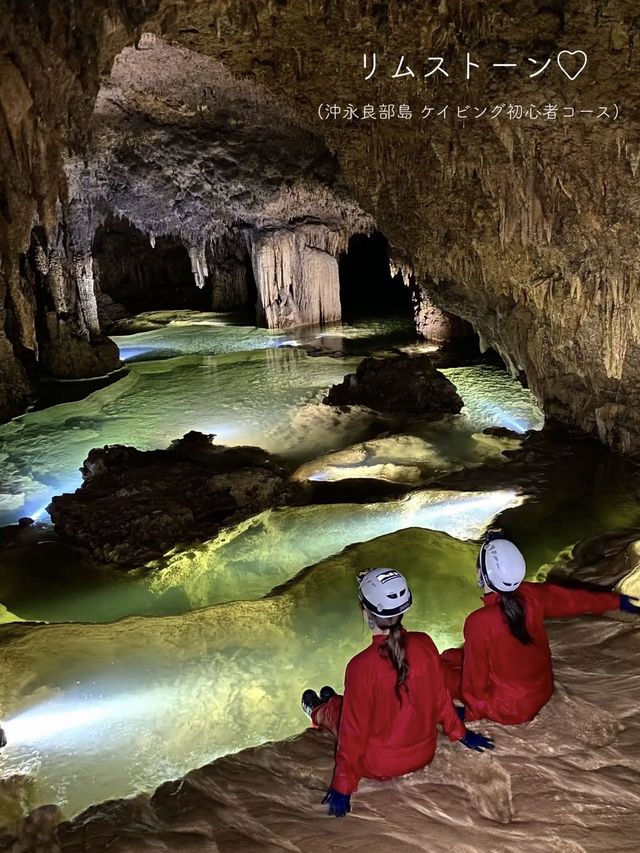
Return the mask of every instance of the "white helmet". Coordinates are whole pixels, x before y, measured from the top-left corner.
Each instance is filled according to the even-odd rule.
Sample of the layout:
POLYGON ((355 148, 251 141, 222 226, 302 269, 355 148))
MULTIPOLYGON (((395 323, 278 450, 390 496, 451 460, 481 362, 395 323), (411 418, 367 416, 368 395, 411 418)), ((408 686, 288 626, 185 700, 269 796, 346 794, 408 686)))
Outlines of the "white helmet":
POLYGON ((405 577, 397 571, 389 568, 374 568, 359 576, 359 598, 364 608, 373 615, 385 618, 400 615, 409 609, 412 604, 412 596, 405 577))
POLYGON ((489 588, 497 592, 513 592, 518 588, 525 576, 526 570, 526 565, 524 557, 518 548, 509 540, 502 538, 489 538, 480 548, 479 562, 482 579, 489 588))

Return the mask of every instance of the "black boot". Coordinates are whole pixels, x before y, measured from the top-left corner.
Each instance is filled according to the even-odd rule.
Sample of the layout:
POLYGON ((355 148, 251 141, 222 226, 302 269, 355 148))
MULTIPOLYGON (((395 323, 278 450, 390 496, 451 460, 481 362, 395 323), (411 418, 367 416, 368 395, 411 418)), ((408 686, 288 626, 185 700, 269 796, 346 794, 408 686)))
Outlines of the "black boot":
POLYGON ((301 704, 303 709, 308 716, 311 717, 312 712, 323 703, 317 693, 313 689, 308 689, 303 692, 301 699, 301 704))
POLYGON ((328 686, 325 686, 320 689, 319 697, 322 703, 326 702, 330 699, 337 695, 336 691, 332 687, 328 686))

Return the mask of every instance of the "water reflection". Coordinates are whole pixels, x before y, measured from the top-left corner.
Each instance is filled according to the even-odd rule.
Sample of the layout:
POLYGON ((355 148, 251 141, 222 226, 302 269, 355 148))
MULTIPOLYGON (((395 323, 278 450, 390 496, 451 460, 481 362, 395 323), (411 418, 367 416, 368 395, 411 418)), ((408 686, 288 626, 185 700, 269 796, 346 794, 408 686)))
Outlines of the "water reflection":
MULTIPOLYGON (((44 520, 50 496, 77 488, 81 481, 78 470, 91 448, 108 444, 131 444, 145 451, 165 446, 191 429, 217 434, 219 442, 230 445, 253 444, 298 462, 356 443, 368 434, 375 419, 374 414, 357 407, 346 413, 321 404, 326 389, 358 366, 359 358, 310 357, 301 349, 286 347, 212 356, 191 356, 132 364, 128 376, 78 402, 64 404, 22 416, 0 428, 0 524, 10 523, 25 515, 44 520)), ((464 401, 466 413, 454 420, 414 426, 414 432, 433 444, 436 452, 463 459, 473 433, 485 426, 502 426, 490 406, 496 401, 529 428, 539 428, 542 418, 530 395, 500 369, 478 366, 445 371, 455 382, 464 401)))

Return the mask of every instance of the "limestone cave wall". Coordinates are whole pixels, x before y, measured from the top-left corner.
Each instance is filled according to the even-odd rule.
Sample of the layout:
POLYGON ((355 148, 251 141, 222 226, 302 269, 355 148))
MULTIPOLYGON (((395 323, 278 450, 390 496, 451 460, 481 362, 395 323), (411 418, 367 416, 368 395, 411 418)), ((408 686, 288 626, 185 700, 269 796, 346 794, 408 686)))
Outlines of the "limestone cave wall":
MULTIPOLYGON (((100 76, 125 44, 134 44, 143 28, 196 53, 214 58, 242 79, 258 83, 288 106, 299 123, 324 136, 350 190, 436 305, 470 320, 488 346, 496 347, 515 372, 524 373, 548 414, 580 426, 627 453, 640 451, 638 369, 640 362, 637 298, 640 263, 637 245, 640 211, 636 183, 640 159, 638 34, 640 25, 634 0, 523 0, 410 2, 406 0, 306 0, 302 2, 219 0, 77 3, 71 9, 57 3, 21 4, 3 1, 1 114, 3 178, 2 205, 3 387, 4 410, 25 395, 24 352, 38 352, 31 287, 20 277, 18 258, 28 249, 34 218, 50 237, 62 219, 58 201, 65 199, 62 156, 83 151, 100 76), (552 105, 579 109, 620 108, 618 120, 576 115, 573 119, 458 119, 455 106, 485 107, 497 104, 552 105), (412 121, 319 121, 318 105, 325 102, 347 105, 410 103, 415 110, 412 121), (588 68, 571 82, 552 61, 549 71, 531 80, 528 62, 579 49, 589 54, 588 68), (429 56, 442 56, 452 75, 423 78, 429 56), (380 67, 372 79, 364 80, 363 54, 377 52, 380 67), (391 79, 399 58, 404 53, 416 76, 391 79), (421 119, 422 107, 453 106, 446 118, 421 119), (479 66, 467 82, 463 66, 468 52, 479 66), (492 69, 492 63, 513 61, 521 73, 492 69)), ((207 258, 197 245, 193 260, 202 264, 207 258)))
POLYGON ((70 210, 62 164, 64 156, 86 148, 88 129, 101 75, 108 70, 115 54, 134 39, 146 17, 160 7, 156 1, 112 0, 102 3, 22 2, 18 0, 1 0, 0 5, 0 289, 0 417, 18 412, 29 398, 32 372, 45 361, 64 375, 67 365, 79 357, 84 371, 92 360, 103 362, 95 370, 118 363, 113 351, 101 341, 83 290, 86 279, 84 248, 70 245, 70 210), (40 277, 41 286, 48 291, 39 301, 33 286, 36 276, 27 256, 37 254, 48 268, 40 277), (40 229, 33 244, 32 233, 34 225, 40 229), (104 354, 94 353, 94 343, 104 354))
POLYGON ((313 127, 321 126, 341 165, 345 180, 437 305, 470 320, 485 342, 498 350, 516 373, 523 372, 548 414, 597 434, 603 441, 626 452, 638 453, 639 280, 637 171, 640 147, 637 106, 640 101, 637 5, 629 0, 498 0, 487 4, 469 0, 362 2, 265 3, 227 3, 215 9, 203 2, 187 10, 176 5, 164 24, 166 32, 201 52, 213 52, 237 72, 262 81, 313 127), (496 105, 534 105, 593 110, 618 104, 620 118, 598 122, 587 115, 555 120, 458 120, 455 107, 496 105), (319 121, 318 105, 325 102, 347 105, 411 103, 419 112, 411 121, 319 121), (554 62, 562 50, 584 50, 588 56, 587 70, 571 82, 554 62), (423 79, 429 55, 444 57, 451 78, 423 79), (363 55, 377 51, 379 70, 371 80, 364 80, 363 55), (453 106, 445 119, 421 120, 422 107, 453 106), (549 72, 531 80, 529 58, 539 60, 553 59, 549 72), (391 80, 401 54, 417 77, 391 80), (468 82, 464 77, 467 52, 480 67, 468 82), (521 73, 491 68, 494 62, 518 62, 521 73))

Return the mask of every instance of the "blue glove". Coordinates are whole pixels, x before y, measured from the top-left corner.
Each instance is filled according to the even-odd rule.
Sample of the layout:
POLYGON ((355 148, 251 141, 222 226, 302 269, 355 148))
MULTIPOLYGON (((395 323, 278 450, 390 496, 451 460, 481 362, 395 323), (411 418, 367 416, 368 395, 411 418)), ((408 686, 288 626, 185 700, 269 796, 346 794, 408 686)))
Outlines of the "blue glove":
POLYGON ((350 795, 341 793, 330 787, 322 801, 322 804, 328 804, 329 808, 328 814, 337 817, 344 817, 351 810, 350 803, 350 795))
POLYGON ((465 715, 465 706, 454 705, 455 711, 457 715, 461 721, 464 721, 465 715))
POLYGON ((636 598, 624 594, 620 594, 620 598, 619 609, 625 612, 635 614, 640 614, 640 601, 636 598))
POLYGON ((492 739, 481 734, 470 730, 466 730, 466 735, 458 741, 468 748, 476 751, 481 752, 487 749, 490 750, 494 749, 494 743, 492 739))

